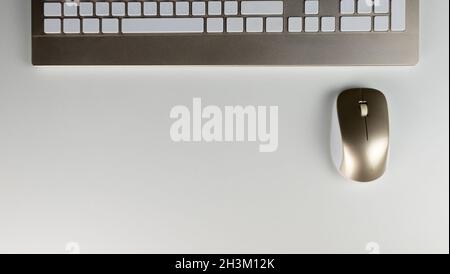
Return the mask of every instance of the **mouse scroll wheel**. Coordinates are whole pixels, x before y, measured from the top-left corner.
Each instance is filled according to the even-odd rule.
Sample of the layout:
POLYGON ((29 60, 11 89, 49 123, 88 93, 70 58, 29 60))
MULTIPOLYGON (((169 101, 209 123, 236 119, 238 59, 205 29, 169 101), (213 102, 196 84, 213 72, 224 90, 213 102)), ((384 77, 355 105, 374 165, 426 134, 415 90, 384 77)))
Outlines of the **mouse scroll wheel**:
POLYGON ((367 117, 369 113, 368 105, 367 102, 361 102, 359 103, 360 107, 361 117, 367 117))

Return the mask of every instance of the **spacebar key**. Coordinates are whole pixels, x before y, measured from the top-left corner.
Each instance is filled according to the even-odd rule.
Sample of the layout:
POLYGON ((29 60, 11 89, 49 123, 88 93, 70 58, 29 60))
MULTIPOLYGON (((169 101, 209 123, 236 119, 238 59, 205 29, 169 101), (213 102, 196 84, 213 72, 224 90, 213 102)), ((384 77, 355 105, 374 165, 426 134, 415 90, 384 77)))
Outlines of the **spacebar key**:
POLYGON ((202 33, 204 30, 204 23, 202 18, 126 18, 122 20, 122 32, 125 33, 202 33))

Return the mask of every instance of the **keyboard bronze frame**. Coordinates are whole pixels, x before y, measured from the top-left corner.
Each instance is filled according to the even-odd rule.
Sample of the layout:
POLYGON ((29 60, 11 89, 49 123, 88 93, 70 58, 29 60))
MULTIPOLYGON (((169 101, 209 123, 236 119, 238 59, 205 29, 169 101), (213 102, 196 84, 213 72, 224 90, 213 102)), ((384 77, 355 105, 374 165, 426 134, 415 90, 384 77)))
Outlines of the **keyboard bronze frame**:
MULTIPOLYGON (((46 35, 43 31, 43 0, 32 0, 32 64, 41 66, 64 65, 243 65, 266 66, 339 66, 396 65, 411 66, 417 64, 419 57, 419 18, 420 8, 419 0, 407 0, 407 32, 362 33, 290 33, 286 32, 271 34, 267 33, 257 34, 250 33, 228 34, 148 34, 140 35, 128 34, 74 35, 70 34, 46 35)), ((338 13, 340 0, 321 0, 321 14, 334 16, 338 13)), ((303 4, 304 0, 285 0, 285 18, 298 15, 291 12, 303 4)))

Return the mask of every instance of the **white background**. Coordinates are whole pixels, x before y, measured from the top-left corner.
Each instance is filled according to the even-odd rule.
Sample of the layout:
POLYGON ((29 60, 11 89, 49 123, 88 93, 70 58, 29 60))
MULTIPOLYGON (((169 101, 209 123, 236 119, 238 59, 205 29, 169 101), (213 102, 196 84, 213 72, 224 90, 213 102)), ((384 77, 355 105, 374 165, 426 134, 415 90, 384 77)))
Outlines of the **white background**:
POLYGON ((307 253, 347 252, 366 253, 367 242, 378 242, 382 252, 449 252, 449 62, 448 18, 449 2, 445 0, 422 0, 422 21, 421 61, 417 67, 339 68, 241 68, 171 67, 36 68, 30 65, 30 0, 2 0, 0 15, 0 252, 49 252, 64 253, 67 242, 78 242, 82 252, 182 252, 307 253), (390 105, 392 149, 389 169, 384 178, 375 183, 361 185, 349 182, 339 176, 332 164, 329 154, 330 117, 334 98, 343 89, 361 86, 380 89, 388 96, 390 105), (261 154, 256 143, 226 144, 179 144, 171 142, 169 135, 171 107, 178 104, 190 105, 193 97, 202 97, 204 104, 227 105, 278 105, 280 109, 280 144, 277 153, 261 154))

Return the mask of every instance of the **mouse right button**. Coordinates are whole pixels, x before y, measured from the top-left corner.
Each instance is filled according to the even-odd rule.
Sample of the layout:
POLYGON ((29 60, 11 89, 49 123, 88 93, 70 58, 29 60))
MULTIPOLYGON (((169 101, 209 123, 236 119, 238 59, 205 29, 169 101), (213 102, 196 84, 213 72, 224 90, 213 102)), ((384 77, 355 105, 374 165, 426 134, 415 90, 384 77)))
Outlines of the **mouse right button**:
POLYGON ((377 90, 368 89, 363 91, 363 97, 366 102, 369 109, 369 112, 366 118, 367 120, 368 134, 370 139, 383 138, 389 138, 389 117, 387 101, 383 93, 377 90))

